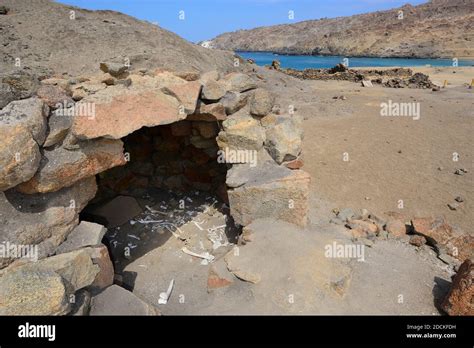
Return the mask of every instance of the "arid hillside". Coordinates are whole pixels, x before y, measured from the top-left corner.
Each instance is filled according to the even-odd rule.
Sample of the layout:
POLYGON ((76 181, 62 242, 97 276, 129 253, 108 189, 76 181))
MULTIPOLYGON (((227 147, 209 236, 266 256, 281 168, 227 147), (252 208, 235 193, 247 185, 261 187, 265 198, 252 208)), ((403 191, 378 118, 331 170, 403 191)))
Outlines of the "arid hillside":
POLYGON ((20 59, 21 68, 26 67, 48 73, 48 70, 58 73, 66 72, 71 75, 96 71, 100 62, 114 60, 125 64, 128 58, 132 67, 139 68, 162 67, 168 69, 206 71, 215 69, 226 71, 233 67, 233 57, 231 53, 210 51, 183 39, 173 33, 154 25, 114 11, 90 11, 57 3, 50 0, 1 0, 0 4, 8 9, 8 13, 0 15, 0 67, 2 72, 16 69, 15 63, 20 59))
POLYGON ((384 11, 346 17, 306 21, 293 24, 271 26, 222 34, 211 41, 210 46, 214 48, 247 51, 268 51, 287 54, 334 55, 388 57, 449 57, 465 58, 474 57, 474 2, 470 0, 433 0, 427 3, 417 6, 406 5, 400 8, 384 11))

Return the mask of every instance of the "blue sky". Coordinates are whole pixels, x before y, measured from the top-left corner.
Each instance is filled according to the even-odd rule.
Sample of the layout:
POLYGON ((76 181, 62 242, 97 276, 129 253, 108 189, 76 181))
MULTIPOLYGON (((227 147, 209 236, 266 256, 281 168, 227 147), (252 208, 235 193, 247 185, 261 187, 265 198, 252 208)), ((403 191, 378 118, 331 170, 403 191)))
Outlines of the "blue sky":
POLYGON ((140 19, 158 23, 162 27, 176 33, 190 41, 195 42, 212 38, 224 32, 270 25, 295 22, 326 17, 330 18, 393 8, 409 3, 415 5, 426 2, 426 0, 57 0, 57 2, 94 10, 99 9, 107 9, 122 12, 140 19), (294 11, 294 20, 288 19, 289 11, 294 11), (184 21, 179 18, 180 11, 184 11, 184 21))

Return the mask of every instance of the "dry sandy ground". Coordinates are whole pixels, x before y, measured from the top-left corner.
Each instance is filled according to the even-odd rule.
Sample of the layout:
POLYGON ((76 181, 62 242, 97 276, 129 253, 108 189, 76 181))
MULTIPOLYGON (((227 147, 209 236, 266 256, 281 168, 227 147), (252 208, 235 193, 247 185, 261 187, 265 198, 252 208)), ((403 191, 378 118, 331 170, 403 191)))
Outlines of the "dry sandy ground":
POLYGON ((350 243, 348 237, 342 233, 342 227, 325 223, 313 224, 303 231, 285 223, 265 222, 254 241, 240 248, 239 258, 243 258, 247 264, 246 270, 257 273, 262 277, 258 285, 242 281, 225 272, 225 264, 222 258, 226 250, 221 250, 212 266, 220 269, 220 274, 233 283, 223 288, 208 290, 207 283, 210 266, 201 264, 199 259, 181 253, 182 243, 171 236, 160 248, 153 249, 126 266, 126 277, 133 278, 133 290, 136 295, 158 307, 164 315, 201 314, 350 314, 409 314, 438 315, 435 302, 445 294, 450 274, 443 263, 435 257, 433 252, 428 248, 418 250, 405 242, 393 240, 379 241, 371 248, 365 248, 364 261, 328 258, 324 254, 326 245, 333 243, 350 243), (158 303, 159 293, 167 290, 170 280, 174 278, 174 288, 168 303, 164 305, 158 303))
POLYGON ((332 207, 360 209, 364 208, 377 213, 396 211, 412 216, 444 215, 450 223, 456 224, 469 233, 473 233, 474 217, 474 188, 473 171, 474 147, 472 142, 474 127, 474 89, 468 89, 466 85, 474 78, 474 68, 417 68, 413 70, 428 73, 433 81, 448 81, 449 87, 438 92, 418 89, 397 89, 378 87, 364 88, 355 83, 340 81, 304 81, 296 88, 290 79, 278 86, 266 85, 281 93, 281 85, 286 86, 282 105, 294 104, 304 119, 305 138, 303 145, 305 168, 313 177, 312 191, 318 197, 333 203, 332 207), (420 120, 414 120, 410 117, 381 117, 381 104, 390 101, 404 103, 420 103, 420 120), (464 197, 464 203, 454 212, 446 206, 458 196, 464 197), (468 173, 461 176, 453 174, 459 168, 467 169, 468 173), (344 95, 348 99, 344 100, 332 98, 344 95), (458 161, 453 161, 453 153, 458 153, 458 161), (399 209, 399 200, 403 200, 403 208, 399 209), (344 161, 344 154, 348 156, 349 161, 344 161))

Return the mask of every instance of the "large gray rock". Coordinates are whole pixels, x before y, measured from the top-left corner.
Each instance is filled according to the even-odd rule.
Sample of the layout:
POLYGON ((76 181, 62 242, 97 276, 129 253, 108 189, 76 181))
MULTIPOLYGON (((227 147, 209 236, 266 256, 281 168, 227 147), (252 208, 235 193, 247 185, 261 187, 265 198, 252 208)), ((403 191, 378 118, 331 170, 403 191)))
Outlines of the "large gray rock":
MULTIPOLYGON (((78 223, 78 214, 96 194, 97 188, 94 177, 83 180, 69 187, 53 193, 29 195, 23 194, 10 190, 0 194, 0 242, 9 242, 14 244, 33 245, 38 245, 38 257, 42 258, 51 255, 78 223)), ((14 261, 3 257, 0 261, 0 269, 14 261)))
POLYGON ((43 157, 41 161, 39 170, 29 181, 25 182, 18 186, 18 191, 29 194, 41 192, 42 193, 56 191, 64 187, 69 186, 82 179, 93 176, 108 169, 125 164, 126 160, 123 155, 123 144, 121 140, 103 139, 96 139, 79 143, 77 149, 69 150, 65 145, 44 150, 43 157))
POLYGON ((69 298, 63 279, 53 271, 30 271, 18 269, 14 272, 10 272, 0 278, 0 315, 64 315, 68 313, 70 309, 69 298))
POLYGON ((220 101, 220 102, 224 107, 227 115, 230 115, 235 113, 244 107, 245 107, 248 101, 249 97, 248 93, 228 92, 224 95, 224 96, 220 101))
POLYGON ((247 75, 242 73, 231 73, 227 75, 226 75, 223 80, 227 83, 228 89, 228 90, 238 92, 244 92, 253 89, 257 88, 257 86, 250 76, 247 75))
POLYGON ((102 239, 105 234, 107 230, 104 226, 92 222, 82 221, 68 236, 66 240, 60 245, 56 251, 57 254, 65 253, 82 248, 90 246, 95 246, 101 244, 102 239))
POLYGON ((214 70, 210 71, 208 71, 202 74, 199 81, 204 84, 210 80, 214 80, 216 81, 220 79, 220 74, 218 71, 214 70))
POLYGON ((13 128, 18 126, 31 133, 32 138, 41 146, 46 138, 46 118, 48 117, 49 109, 40 99, 35 97, 27 99, 13 101, 0 111, 1 126, 4 127, 13 128))
POLYGON ((279 168, 265 150, 262 150, 258 152, 254 162, 233 164, 231 168, 227 170, 226 181, 226 185, 231 188, 239 187, 252 180, 255 178, 267 175, 275 170, 279 171, 279 168))
POLYGON ((257 150, 261 149, 265 140, 265 133, 259 122, 245 114, 235 114, 228 118, 222 123, 223 129, 218 135, 217 140, 218 145, 221 150, 229 149, 234 150, 257 150))
POLYGON ((296 159, 301 152, 302 142, 302 132, 295 121, 287 117, 278 117, 275 124, 272 126, 267 128, 266 135, 265 147, 275 161, 280 164, 283 162, 296 159))
POLYGON ((310 178, 309 174, 301 170, 291 170, 285 167, 273 165, 261 175, 254 177, 243 185, 228 191, 231 214, 237 224, 244 226, 259 218, 272 218, 289 222, 299 226, 303 227, 307 224, 308 201, 310 178))
POLYGON ((41 157, 39 150, 39 146, 44 142, 46 133, 46 118, 49 111, 42 101, 36 98, 31 98, 18 101, 14 101, 9 104, 0 111, 0 137, 2 140, 0 143, 0 191, 6 190, 28 180, 34 175, 38 168, 41 157))
POLYGON ((118 196, 100 206, 95 207, 91 209, 87 213, 92 217, 103 223, 109 228, 113 228, 121 225, 125 223, 142 212, 142 209, 138 203, 135 198, 128 196, 118 196))
POLYGON ((121 79, 126 78, 128 75, 128 66, 125 65, 121 63, 111 62, 103 62, 101 63, 100 64, 100 68, 104 73, 108 73, 114 77, 121 79))
POLYGON ((274 97, 267 89, 259 88, 254 91, 250 100, 250 112, 252 115, 261 117, 265 116, 271 112, 274 104, 274 97))
POLYGON ((46 139, 42 147, 47 147, 55 145, 59 143, 64 140, 69 131, 72 126, 73 122, 73 118, 68 116, 60 116, 53 112, 48 121, 49 131, 46 139))
POLYGON ((201 94, 201 98, 204 100, 214 101, 214 102, 218 101, 225 95, 227 91, 226 86, 224 83, 210 79, 204 83, 201 94))
POLYGON ((37 77, 23 70, 19 70, 7 75, 0 76, 0 109, 1 109, 11 102, 17 100, 28 98, 34 95, 40 85, 39 81, 37 77))
POLYGON ((2 140, 0 143, 0 191, 4 191, 32 178, 39 166, 41 159, 41 154, 37 144, 25 128, 19 127, 12 128, 0 127, 0 137, 2 140))
POLYGON ((92 298, 91 304, 90 315, 136 315, 158 315, 159 313, 156 308, 140 299, 131 292, 117 285, 112 285, 96 296, 92 298))
POLYGON ((13 101, 0 111, 0 121, 1 127, 8 127, 12 129, 17 126, 19 126, 31 133, 33 139, 40 145, 42 145, 45 139, 47 126, 46 121, 49 110, 47 106, 39 99, 35 97, 23 100, 13 101))
MULTIPOLYGON (((17 268, 22 270, 31 272, 44 271, 53 271, 62 277, 66 286, 74 292, 78 290, 86 287, 92 284, 100 270, 99 266, 93 264, 91 257, 88 251, 84 249, 80 249, 72 252, 57 255, 34 262, 27 263, 17 268)), ((8 275, 10 267, 5 270, 8 275)))
POLYGON ((94 280, 87 288, 92 294, 96 294, 109 286, 113 284, 114 278, 114 269, 107 247, 104 245, 98 245, 100 246, 84 248, 91 258, 93 263, 99 267, 99 271, 94 280))

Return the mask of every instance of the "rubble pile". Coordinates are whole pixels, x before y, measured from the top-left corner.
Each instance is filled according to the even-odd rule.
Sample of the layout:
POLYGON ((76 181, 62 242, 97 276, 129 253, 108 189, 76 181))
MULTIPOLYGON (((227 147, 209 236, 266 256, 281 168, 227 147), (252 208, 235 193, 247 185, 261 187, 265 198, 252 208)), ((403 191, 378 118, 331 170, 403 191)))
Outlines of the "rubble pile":
POLYGON ((279 62, 274 61, 269 68, 282 72, 286 74, 300 79, 311 80, 341 80, 354 82, 371 81, 372 83, 391 88, 411 88, 432 89, 436 87, 425 74, 419 73, 414 74, 412 70, 408 68, 372 69, 350 69, 341 63, 332 68, 326 69, 310 69, 298 70, 281 68, 279 62))

